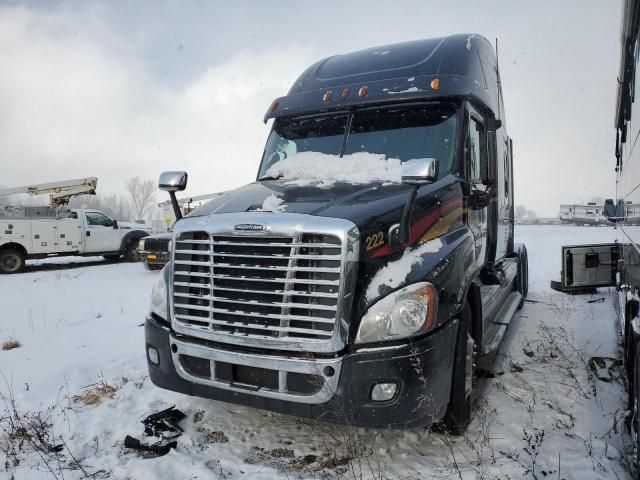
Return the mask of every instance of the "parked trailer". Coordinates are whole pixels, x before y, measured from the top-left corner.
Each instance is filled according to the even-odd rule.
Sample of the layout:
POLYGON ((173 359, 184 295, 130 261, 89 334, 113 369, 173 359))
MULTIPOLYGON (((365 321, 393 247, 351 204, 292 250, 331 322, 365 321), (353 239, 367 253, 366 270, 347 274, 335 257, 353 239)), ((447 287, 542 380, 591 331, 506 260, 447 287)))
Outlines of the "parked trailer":
POLYGON ((638 64, 640 58, 636 53, 640 48, 640 0, 624 0, 621 41, 621 52, 615 121, 616 135, 616 169, 617 200, 609 199, 605 201, 605 215, 610 222, 616 223, 625 238, 625 242, 604 244, 562 246, 562 289, 567 290, 601 287, 617 287, 621 330, 623 336, 624 358, 628 383, 628 409, 631 413, 629 424, 635 439, 636 459, 640 458, 640 306, 638 294, 640 286, 640 233, 628 226, 639 224, 640 217, 640 152, 633 147, 640 131, 640 105, 635 102, 638 98, 634 93, 638 84, 637 75, 640 71, 638 64))
MULTIPOLYGON (((273 122, 256 181, 209 202, 175 223, 171 257, 152 293, 151 311, 145 322, 146 346, 150 378, 157 386, 184 393, 316 419, 373 427, 404 428, 442 422, 451 433, 462 433, 471 418, 472 381, 476 365, 489 367, 516 309, 523 304, 528 282, 526 248, 513 242, 513 143, 508 136, 497 60, 490 42, 478 35, 458 35, 380 47, 324 59, 307 69, 294 84, 288 95, 274 100, 264 119, 273 122), (366 162, 385 162, 398 173, 388 180, 374 178, 366 162), (333 165, 334 184, 313 176, 312 171, 325 172, 333 165), (312 179, 305 182, 290 181, 297 175, 312 179), (400 269, 392 281, 389 273, 400 269)), ((187 187, 185 172, 168 172, 161 176, 160 186, 172 194, 187 187)))

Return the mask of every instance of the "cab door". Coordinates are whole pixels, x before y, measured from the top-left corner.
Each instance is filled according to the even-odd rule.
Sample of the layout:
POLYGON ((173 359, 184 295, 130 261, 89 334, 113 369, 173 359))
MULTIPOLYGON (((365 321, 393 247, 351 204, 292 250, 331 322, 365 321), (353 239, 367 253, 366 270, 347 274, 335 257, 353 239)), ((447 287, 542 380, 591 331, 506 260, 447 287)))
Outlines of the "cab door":
POLYGON ((490 191, 487 184, 488 160, 488 139, 482 116, 475 109, 470 109, 468 120, 468 131, 465 149, 465 175, 469 188, 466 200, 466 207, 467 223, 474 236, 474 253, 476 262, 481 266, 485 264, 487 254, 488 236, 488 212, 490 191))
POLYGON ((102 213, 97 211, 84 211, 85 221, 85 253, 116 252, 120 247, 120 233, 114 221, 102 213))

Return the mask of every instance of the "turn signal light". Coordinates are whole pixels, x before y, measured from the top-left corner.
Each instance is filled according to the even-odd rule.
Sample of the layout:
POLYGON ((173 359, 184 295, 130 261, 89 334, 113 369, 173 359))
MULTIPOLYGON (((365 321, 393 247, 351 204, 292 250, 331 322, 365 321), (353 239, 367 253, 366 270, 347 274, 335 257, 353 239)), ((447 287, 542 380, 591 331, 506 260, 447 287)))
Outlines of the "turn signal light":
POLYGON ((432 80, 430 85, 433 90, 438 90, 440 85, 439 80, 440 79, 436 79, 438 78, 432 80))

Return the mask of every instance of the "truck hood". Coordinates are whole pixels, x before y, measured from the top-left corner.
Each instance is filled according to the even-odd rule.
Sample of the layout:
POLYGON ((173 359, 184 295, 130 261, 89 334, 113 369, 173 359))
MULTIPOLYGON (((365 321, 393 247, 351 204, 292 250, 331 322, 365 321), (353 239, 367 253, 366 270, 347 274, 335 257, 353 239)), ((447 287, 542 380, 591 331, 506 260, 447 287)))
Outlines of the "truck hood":
POLYGON ((138 230, 149 231, 152 229, 149 225, 132 222, 124 222, 118 221, 118 228, 123 229, 129 229, 138 230))
POLYGON ((234 213, 267 210, 280 203, 279 210, 285 213, 296 213, 348 219, 361 228, 388 212, 403 208, 411 187, 401 184, 386 184, 381 183, 361 184, 337 183, 328 188, 313 186, 300 186, 280 180, 270 180, 253 183, 231 191, 211 201, 190 213, 189 217, 205 216, 221 213, 234 213))
MULTIPOLYGON (((401 251, 397 248, 392 248, 389 233, 392 227, 399 225, 404 207, 412 187, 408 185, 384 182, 365 184, 336 183, 329 188, 308 185, 300 186, 286 180, 269 180, 256 182, 228 192, 193 211, 188 217, 203 217, 218 214, 257 211, 278 210, 284 213, 295 213, 337 218, 349 220, 356 225, 363 240, 363 258, 382 258, 401 251)), ((459 225, 462 217, 462 192, 460 178, 450 174, 431 184, 423 185, 418 190, 411 218, 409 245, 414 245, 444 234, 459 225)), ((282 215, 275 211, 272 215, 282 215)))

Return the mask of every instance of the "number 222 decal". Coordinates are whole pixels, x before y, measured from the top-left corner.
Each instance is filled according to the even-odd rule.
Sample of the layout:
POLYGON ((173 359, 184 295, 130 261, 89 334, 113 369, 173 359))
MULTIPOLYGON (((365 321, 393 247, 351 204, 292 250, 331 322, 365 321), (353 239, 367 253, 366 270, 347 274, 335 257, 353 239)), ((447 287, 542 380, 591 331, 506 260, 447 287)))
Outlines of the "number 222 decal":
POLYGON ((383 232, 378 232, 369 236, 365 240, 366 246, 366 250, 368 251, 381 246, 384 245, 384 236, 383 232))

